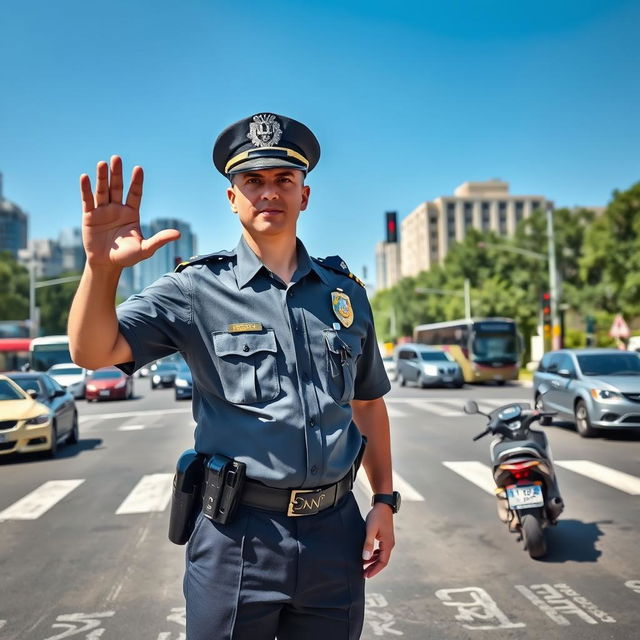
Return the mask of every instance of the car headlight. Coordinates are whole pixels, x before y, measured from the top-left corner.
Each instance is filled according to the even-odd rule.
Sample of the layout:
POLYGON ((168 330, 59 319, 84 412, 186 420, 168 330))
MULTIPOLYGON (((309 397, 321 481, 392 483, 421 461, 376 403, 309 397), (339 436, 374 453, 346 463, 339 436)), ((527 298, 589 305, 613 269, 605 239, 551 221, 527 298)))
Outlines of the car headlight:
POLYGON ((184 379, 176 378, 175 383, 176 386, 179 387, 188 387, 189 385, 188 381, 184 379))
POLYGON ((606 389, 591 389, 591 394, 594 399, 599 400, 610 400, 620 398, 621 394, 619 392, 613 391, 606 389))
POLYGON ((158 375, 154 375, 152 379, 154 383, 157 383, 161 381, 161 377, 158 375))
POLYGON ((49 414, 41 414, 41 415, 31 418, 26 421, 26 425, 41 425, 47 423, 49 420, 49 414))
POLYGON ((433 376, 438 375, 438 369, 436 365, 432 365, 426 364, 428 365, 424 365, 423 369, 424 371, 427 375, 431 375, 433 376))
POLYGON ((92 392, 97 390, 94 384, 89 384, 86 386, 86 390, 92 392))
POLYGON ((126 380, 123 380, 115 385, 114 388, 115 389, 119 389, 123 388, 126 384, 126 380))

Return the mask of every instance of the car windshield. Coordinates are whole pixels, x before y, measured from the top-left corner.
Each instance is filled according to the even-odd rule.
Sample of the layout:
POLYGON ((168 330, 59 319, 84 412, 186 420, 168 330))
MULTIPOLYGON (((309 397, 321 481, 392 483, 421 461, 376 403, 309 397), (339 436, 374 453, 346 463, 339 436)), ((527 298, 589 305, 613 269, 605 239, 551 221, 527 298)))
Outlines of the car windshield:
POLYGON ((503 334, 476 334, 473 343, 473 354, 480 358, 500 358, 506 355, 511 356, 517 352, 517 341, 515 335, 503 334))
POLYGON ((69 367, 52 368, 48 371, 49 375, 81 375, 83 370, 79 367, 69 367))
POLYGON ((178 366, 174 363, 159 363, 156 370, 158 372, 169 372, 176 371, 177 367, 178 366))
POLYGON ((115 370, 106 370, 104 371, 97 371, 92 374, 91 377, 93 380, 97 380, 116 379, 122 377, 123 374, 119 371, 115 370))
POLYGON ((7 400, 25 400, 24 396, 19 393, 10 383, 5 380, 0 380, 0 401, 7 400))
POLYGON ((450 361, 446 353, 438 351, 434 351, 432 352, 421 352, 421 358, 426 361, 450 361))
POLYGON ((588 376, 621 375, 640 375, 640 358, 637 354, 629 353, 620 353, 618 354, 587 354, 577 356, 578 363, 583 374, 588 376))
POLYGON ((43 395, 43 394, 37 379, 32 377, 27 377, 23 378, 21 377, 19 378, 12 378, 15 383, 28 393, 30 391, 35 391, 39 395, 43 395))

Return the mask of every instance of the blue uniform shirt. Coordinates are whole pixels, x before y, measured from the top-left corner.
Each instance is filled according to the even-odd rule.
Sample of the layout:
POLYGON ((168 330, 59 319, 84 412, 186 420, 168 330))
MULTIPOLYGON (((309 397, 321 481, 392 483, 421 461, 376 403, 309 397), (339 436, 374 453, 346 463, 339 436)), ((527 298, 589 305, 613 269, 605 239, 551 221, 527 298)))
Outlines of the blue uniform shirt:
POLYGON ((120 365, 128 374, 151 361, 181 351, 193 375, 193 406, 196 450, 206 454, 220 453, 247 463, 247 476, 278 488, 310 488, 332 483, 344 476, 357 456, 362 438, 352 418, 351 399, 373 400, 389 392, 390 386, 377 345, 371 310, 364 288, 344 273, 309 257, 301 241, 297 243, 298 266, 289 285, 267 269, 242 237, 235 251, 214 253, 189 265, 179 272, 167 274, 117 307, 120 330, 131 346, 134 362, 120 365), (332 292, 347 295, 354 314, 350 327, 343 326, 333 309, 332 292))

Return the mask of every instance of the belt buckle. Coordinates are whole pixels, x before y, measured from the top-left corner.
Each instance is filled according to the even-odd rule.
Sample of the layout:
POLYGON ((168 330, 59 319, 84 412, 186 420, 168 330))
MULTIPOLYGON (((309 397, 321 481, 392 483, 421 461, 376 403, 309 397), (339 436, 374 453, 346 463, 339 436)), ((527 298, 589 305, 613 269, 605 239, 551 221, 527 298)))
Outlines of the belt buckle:
POLYGON ((287 516, 293 517, 297 517, 317 514, 327 498, 326 489, 312 490, 291 490, 289 503, 287 512, 287 516), (304 497, 299 494, 315 494, 317 497, 304 497))

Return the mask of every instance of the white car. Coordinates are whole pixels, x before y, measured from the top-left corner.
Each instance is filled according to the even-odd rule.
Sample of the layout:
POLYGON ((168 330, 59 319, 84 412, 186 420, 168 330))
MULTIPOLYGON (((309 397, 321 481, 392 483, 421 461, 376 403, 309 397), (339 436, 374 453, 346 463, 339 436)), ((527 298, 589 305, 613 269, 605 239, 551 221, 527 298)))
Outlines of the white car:
POLYGON ((47 374, 57 381, 62 387, 67 389, 75 398, 85 398, 87 370, 72 363, 65 363, 63 364, 56 364, 49 368, 47 374))

